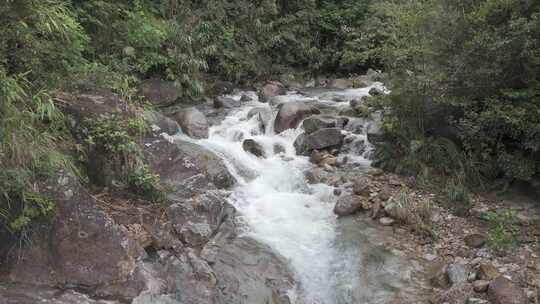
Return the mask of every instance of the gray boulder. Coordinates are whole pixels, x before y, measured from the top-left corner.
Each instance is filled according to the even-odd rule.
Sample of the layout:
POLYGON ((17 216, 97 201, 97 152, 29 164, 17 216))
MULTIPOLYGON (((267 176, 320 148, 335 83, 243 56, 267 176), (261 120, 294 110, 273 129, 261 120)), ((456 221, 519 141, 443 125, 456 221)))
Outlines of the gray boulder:
POLYGON ((171 118, 167 117, 160 113, 155 111, 148 110, 143 112, 143 117, 147 123, 151 126, 155 125, 159 128, 158 132, 164 132, 170 135, 176 134, 180 128, 179 124, 171 118))
POLYGON ((242 104, 241 103, 238 99, 238 101, 233 98, 225 96, 219 96, 215 97, 213 102, 213 106, 218 109, 221 108, 231 109, 232 108, 238 107, 242 104))
POLYGON ((208 138, 208 132, 209 126, 206 117, 200 111, 193 107, 179 111, 175 116, 176 120, 179 124, 182 129, 182 131, 191 137, 198 139, 203 138, 208 138))
POLYGON ((252 139, 246 139, 245 141, 244 139, 242 146, 245 151, 250 153, 258 157, 264 157, 265 153, 264 149, 259 143, 252 139))
POLYGON ((272 113, 270 109, 265 107, 255 107, 249 111, 247 115, 247 119, 252 119, 253 117, 257 117, 257 121, 258 119, 260 125, 263 132, 266 132, 268 125, 271 120, 272 116, 272 113))
POLYGON ((362 210, 363 210, 364 198, 354 195, 345 195, 340 197, 337 202, 334 208, 334 213, 339 216, 346 216, 351 215, 362 210))
POLYGON ((303 133, 298 136, 294 142, 294 146, 298 155, 310 155, 313 150, 317 150, 329 148, 332 149, 339 149, 343 144, 344 135, 342 134, 340 129, 336 128, 324 128, 326 129, 321 129, 310 134, 303 133))
POLYGON ((305 119, 303 122, 303 127, 306 133, 309 134, 314 132, 320 129, 327 128, 343 128, 347 123, 349 119, 345 117, 339 117, 331 115, 315 115, 305 119))
POLYGON ((291 102, 280 105, 278 113, 276 117, 274 125, 274 129, 275 133, 280 133, 288 129, 293 129, 297 127, 305 118, 315 114, 320 114, 320 111, 313 107, 305 103, 301 102, 291 102))
POLYGON ((492 304, 522 304, 529 303, 526 296, 522 289, 517 286, 511 281, 503 276, 499 276, 489 284, 488 291, 488 297, 492 304))
POLYGON ((141 94, 151 103, 155 105, 162 106, 170 105, 176 101, 181 95, 181 90, 176 86, 174 82, 170 81, 155 79, 151 79, 145 80, 141 83, 140 88, 141 94))
POLYGON ((280 95, 285 95, 286 93, 286 89, 284 85, 279 82, 275 81, 270 81, 261 88, 259 94, 259 98, 261 102, 266 102, 272 97, 280 95))

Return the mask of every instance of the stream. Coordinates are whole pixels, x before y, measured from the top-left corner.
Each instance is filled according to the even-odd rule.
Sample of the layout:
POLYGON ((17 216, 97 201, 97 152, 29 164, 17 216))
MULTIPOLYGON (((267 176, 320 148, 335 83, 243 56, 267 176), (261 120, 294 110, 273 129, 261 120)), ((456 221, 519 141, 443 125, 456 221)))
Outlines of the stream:
MULTIPOLYGON (((390 227, 381 227, 364 216, 356 216, 338 219, 332 211, 337 198, 334 194, 334 187, 323 184, 310 184, 306 181, 305 172, 314 166, 307 157, 296 155, 293 144, 297 136, 303 132, 302 125, 275 135, 273 128, 277 107, 268 103, 259 103, 255 92, 246 92, 254 99, 231 111, 221 123, 211 127, 209 139, 193 140, 182 134, 176 136, 197 143, 217 153, 224 161, 238 182, 229 198, 230 203, 235 206, 244 225, 244 233, 268 245, 287 260, 296 276, 297 288, 290 291, 291 302, 298 304, 317 304, 388 303, 416 297, 423 283, 421 278, 415 278, 419 268, 418 262, 409 260, 386 249, 381 243, 393 233, 390 227), (257 157, 242 148, 242 139, 253 139, 263 146, 266 157, 257 157), (250 111, 256 108, 271 114, 266 117, 256 115, 248 119, 250 111)), ((368 95, 369 88, 334 91, 313 89, 302 95, 292 92, 280 99, 281 103, 302 101, 317 103, 325 112, 334 113, 347 106, 349 102, 338 102, 330 100, 329 96, 337 96, 345 100, 368 95)), ((347 157, 349 166, 357 170, 359 176, 370 168, 369 155, 371 148, 366 135, 343 131, 353 139, 346 151, 340 154, 339 159, 347 157)), ((241 94, 227 96, 240 101, 241 94)))

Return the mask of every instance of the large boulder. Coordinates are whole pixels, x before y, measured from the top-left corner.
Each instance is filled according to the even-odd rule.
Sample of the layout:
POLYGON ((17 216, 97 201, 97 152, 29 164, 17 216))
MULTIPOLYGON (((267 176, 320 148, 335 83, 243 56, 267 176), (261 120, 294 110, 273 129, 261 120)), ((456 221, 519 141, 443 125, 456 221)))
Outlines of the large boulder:
POLYGON ((294 143, 294 146, 298 155, 310 155, 312 151, 316 150, 325 149, 339 149, 343 144, 344 135, 342 134, 340 129, 336 128, 324 128, 310 134, 301 133, 296 139, 294 143))
POLYGON ((272 97, 280 95, 285 95, 286 93, 286 89, 284 85, 279 82, 275 81, 270 81, 261 88, 259 94, 259 100, 262 102, 266 102, 272 97))
POLYGON ((327 128, 343 128, 347 123, 349 119, 345 117, 339 117, 331 115, 315 115, 310 117, 309 117, 304 120, 302 125, 306 133, 309 134, 314 132, 320 129, 327 128))
POLYGON ((293 129, 297 127, 305 118, 314 114, 320 114, 320 111, 306 103, 302 102, 289 102, 281 105, 277 114, 274 125, 274 129, 275 133, 280 133, 288 129, 293 129))
POLYGON ((175 140, 173 143, 163 140, 158 142, 151 141, 146 145, 145 154, 153 171, 159 174, 162 180, 172 187, 175 192, 191 197, 192 195, 206 191, 211 184, 218 188, 226 188, 230 187, 235 183, 235 179, 229 172, 223 160, 211 151, 199 145, 181 140, 175 140))
POLYGON ((233 98, 221 95, 214 98, 213 105, 216 108, 224 108, 229 109, 233 108, 238 107, 241 105, 241 101, 233 98))
POLYGON ((238 235, 238 228, 233 225, 232 219, 223 224, 218 234, 202 250, 201 257, 211 265, 215 274, 219 296, 217 303, 222 304, 236 303, 255 304, 289 304, 294 302, 289 296, 291 291, 295 289, 295 282, 286 260, 270 248, 249 237, 238 235))
POLYGON ((517 286, 511 281, 503 276, 499 276, 489 284, 488 291, 488 297, 492 304, 524 304, 528 303, 527 298, 522 289, 517 286))
POLYGON ((175 116, 176 120, 179 124, 183 132, 189 136, 197 139, 208 138, 208 132, 209 126, 206 117, 200 111, 193 107, 179 111, 175 116))
POLYGON ((151 126, 154 131, 158 132, 164 132, 170 135, 176 134, 180 128, 179 124, 171 118, 167 117, 160 113, 152 110, 148 110, 143 112, 143 117, 147 123, 151 126))
POLYGON ((142 82, 140 86, 140 90, 142 95, 151 103, 155 105, 162 106, 170 105, 176 101, 181 95, 181 91, 174 82, 157 79, 147 79, 142 82))
POLYGON ((245 151, 250 153, 258 157, 264 157, 265 153, 264 149, 261 144, 260 144, 253 139, 246 139, 245 141, 244 139, 242 146, 245 151))
POLYGON ((351 79, 347 79, 340 78, 336 79, 330 80, 327 86, 328 87, 334 89, 344 89, 351 88, 353 85, 353 80, 351 79))
POLYGON ((55 214, 49 223, 36 224, 28 246, 22 249, 18 256, 18 261, 14 266, 10 275, 11 280, 18 283, 56 287, 69 286, 92 290, 95 294, 125 299, 130 299, 146 289, 149 284, 142 272, 140 260, 146 256, 146 252, 131 236, 126 228, 117 224, 100 206, 94 197, 80 184, 76 178, 66 173, 60 173, 54 178, 50 179, 43 189, 50 189, 48 195, 53 198, 56 204, 55 214))
POLYGON ((334 209, 334 213, 339 216, 346 216, 351 215, 359 211, 363 210, 365 204, 366 206, 366 199, 362 197, 354 195, 345 195, 340 197, 335 205, 334 209))

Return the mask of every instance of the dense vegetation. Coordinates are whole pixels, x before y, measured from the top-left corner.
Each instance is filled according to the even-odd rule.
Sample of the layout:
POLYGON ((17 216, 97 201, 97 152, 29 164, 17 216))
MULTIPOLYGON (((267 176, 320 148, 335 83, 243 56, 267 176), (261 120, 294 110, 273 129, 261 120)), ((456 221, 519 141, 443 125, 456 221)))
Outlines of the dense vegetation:
MULTIPOLYGON (((105 86, 130 100, 139 81, 152 77, 174 80, 184 99, 196 99, 217 79, 243 84, 285 75, 350 74, 361 73, 369 68, 383 68, 388 74, 387 83, 393 93, 379 103, 386 110, 386 133, 389 144, 379 150, 379 159, 384 166, 402 173, 444 177, 449 197, 457 201, 467 201, 468 192, 464 184, 479 183, 482 179, 533 180, 539 174, 540 124, 540 2, 532 0, 400 0, 396 1, 312 0, 239 0, 235 1, 157 0, 2 0, 0 4, 0 197, 0 227, 11 232, 22 231, 32 220, 53 210, 55 204, 41 194, 37 183, 61 168, 77 169, 66 155, 72 141, 65 127, 65 118, 48 92, 54 89, 67 90, 89 90, 105 86)), ((139 178, 130 180, 131 185, 141 183, 146 174, 138 174, 139 178)))
POLYGON ((447 177, 449 196, 455 200, 466 200, 467 195, 463 185, 477 184, 483 180, 503 180, 507 182, 514 180, 533 181, 540 172, 540 59, 540 3, 536 1, 504 0, 428 0, 381 3, 377 6, 378 18, 384 22, 387 35, 381 53, 384 54, 386 69, 390 74, 390 85, 393 91, 387 101, 392 111, 386 126, 392 147, 386 150, 387 165, 403 172, 447 177), (393 163, 391 159, 400 160, 393 163))

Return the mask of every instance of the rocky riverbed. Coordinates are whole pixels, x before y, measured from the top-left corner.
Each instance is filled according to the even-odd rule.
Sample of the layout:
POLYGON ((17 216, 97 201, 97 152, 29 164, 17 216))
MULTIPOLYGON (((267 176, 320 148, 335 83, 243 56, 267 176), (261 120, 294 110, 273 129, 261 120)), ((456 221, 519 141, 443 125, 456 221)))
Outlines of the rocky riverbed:
MULTIPOLYGON (((369 97, 384 94, 386 90, 373 74, 358 80, 326 81, 316 87, 269 82, 256 91, 238 90, 194 106, 155 111, 129 109, 117 96, 104 94, 77 96, 59 92, 76 129, 87 119, 106 112, 143 116, 154 131, 143 142, 145 160, 167 190, 163 205, 139 199, 124 193, 90 192, 76 177, 64 172, 40 186, 58 202, 55 218, 36 226, 28 244, 19 248, 0 277, 0 303, 172 303, 193 304, 216 303, 274 304, 431 303, 534 303, 540 283, 538 246, 534 232, 509 255, 499 257, 486 246, 486 229, 478 219, 457 216, 437 204, 437 195, 420 189, 413 178, 403 178, 370 167, 372 149, 381 139, 382 113, 369 111, 369 97)), ((142 88, 149 100, 169 99, 170 88, 165 82, 151 81, 142 88)), ((107 176, 107 158, 95 157, 94 174, 99 177, 107 176)), ((472 207, 474 212, 481 213, 494 206, 478 196, 472 207)))

